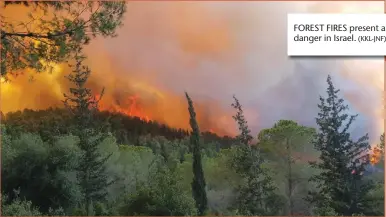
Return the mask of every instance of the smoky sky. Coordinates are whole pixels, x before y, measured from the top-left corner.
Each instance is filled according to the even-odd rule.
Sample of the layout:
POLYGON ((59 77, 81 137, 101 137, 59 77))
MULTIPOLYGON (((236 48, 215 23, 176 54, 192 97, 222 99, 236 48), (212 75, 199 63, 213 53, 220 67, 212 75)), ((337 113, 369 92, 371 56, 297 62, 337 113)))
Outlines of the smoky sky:
MULTIPOLYGON (((255 136, 260 129, 270 127, 279 119, 291 119, 308 126, 315 126, 315 118, 318 112, 319 95, 325 95, 327 75, 331 75, 335 86, 341 90, 341 95, 351 107, 350 113, 359 115, 352 129, 353 135, 357 137, 369 131, 372 141, 376 141, 383 130, 382 100, 383 84, 383 58, 288 58, 287 53, 287 13, 383 13, 383 2, 210 2, 177 1, 169 2, 147 2, 129 2, 122 27, 118 28, 118 37, 93 39, 86 49, 88 58, 86 62, 92 71, 92 78, 89 83, 98 92, 106 86, 105 105, 114 104, 121 106, 127 104, 127 96, 140 95, 139 107, 143 107, 143 112, 174 127, 189 127, 189 118, 184 92, 187 91, 196 105, 200 125, 204 130, 213 129, 217 132, 237 132, 237 128, 232 118, 234 111, 231 107, 234 93, 243 106, 247 120, 255 136)), ((61 73, 36 75, 34 83, 27 82, 27 78, 19 78, 9 85, 1 85, 2 100, 8 102, 1 105, 3 112, 26 108, 39 109, 61 104, 62 97, 68 86, 63 76, 71 71, 63 66, 61 73)), ((15 8, 6 15, 16 15, 15 8)))
POLYGON ((187 90, 195 100, 212 100, 220 103, 224 110, 231 112, 232 94, 236 95, 245 108, 245 112, 253 132, 257 133, 259 129, 269 127, 281 119, 292 119, 309 126, 315 126, 315 120, 318 110, 319 95, 325 94, 327 75, 331 75, 336 86, 342 90, 341 96, 345 97, 351 108, 350 112, 360 114, 351 132, 356 136, 369 132, 373 139, 377 139, 381 131, 380 119, 381 97, 383 82, 383 59, 357 59, 331 58, 326 59, 316 58, 288 58, 286 51, 286 17, 288 13, 313 13, 356 12, 383 13, 383 4, 374 2, 361 3, 357 2, 334 3, 330 2, 319 3, 243 2, 129 2, 123 28, 118 31, 119 37, 109 40, 98 40, 90 50, 101 49, 114 61, 114 65, 120 67, 119 74, 130 74, 134 79, 150 81, 154 85, 182 96, 187 90))

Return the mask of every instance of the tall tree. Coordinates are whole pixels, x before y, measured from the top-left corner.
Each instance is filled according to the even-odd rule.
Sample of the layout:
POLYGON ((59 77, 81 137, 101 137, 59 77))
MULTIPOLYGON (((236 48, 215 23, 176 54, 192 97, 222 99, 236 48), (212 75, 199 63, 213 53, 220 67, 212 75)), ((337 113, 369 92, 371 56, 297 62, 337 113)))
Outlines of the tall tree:
POLYGON ((196 115, 192 101, 187 92, 185 92, 186 97, 188 102, 188 108, 190 116, 190 124, 192 131, 190 138, 191 145, 193 157, 193 173, 194 175, 192 184, 192 188, 193 196, 195 200, 197 209, 200 216, 204 215, 207 210, 208 206, 208 202, 206 192, 206 184, 202 164, 201 148, 200 139, 200 132, 198 124, 196 119, 196 115))
POLYGON ((316 184, 318 192, 310 192, 308 200, 314 203, 317 211, 319 215, 331 215, 331 212, 338 215, 350 216, 354 214, 366 214, 373 215, 370 213, 365 213, 365 206, 369 205, 365 198, 368 193, 373 187, 372 183, 365 180, 363 176, 366 167, 369 163, 369 157, 368 152, 370 148, 368 141, 368 134, 354 141, 350 138, 349 128, 357 116, 347 114, 348 107, 338 95, 340 90, 334 87, 331 77, 328 75, 327 82, 328 86, 327 91, 327 98, 320 97, 319 112, 316 121, 319 128, 314 144, 315 148, 320 152, 320 161, 311 163, 312 167, 321 170, 319 174, 313 176, 310 181, 316 184))
POLYGON ((75 56, 76 64, 73 71, 67 78, 74 85, 69 94, 64 94, 64 105, 73 113, 75 126, 72 130, 75 135, 79 137, 79 146, 83 153, 78 169, 78 177, 84 197, 86 209, 86 215, 91 215, 92 207, 93 202, 103 201, 107 194, 107 188, 111 183, 108 179, 106 172, 105 163, 112 154, 102 154, 99 149, 99 145, 107 136, 99 130, 92 124, 95 113, 97 111, 100 98, 98 100, 92 95, 91 90, 85 86, 91 72, 88 67, 81 65, 85 57, 80 55, 80 51, 79 49, 75 56))
POLYGON ((235 95, 234 97, 233 95, 234 103, 232 103, 232 108, 236 109, 236 114, 233 116, 232 116, 235 121, 237 122, 240 133, 237 137, 239 141, 243 144, 247 145, 251 145, 250 144, 253 138, 250 134, 251 132, 249 128, 248 127, 248 123, 245 118, 244 115, 244 113, 241 105, 235 95))
POLYGON ((288 202, 288 215, 294 215, 295 203, 294 194, 298 186, 303 183, 304 184, 304 177, 299 174, 296 170, 296 167, 301 157, 302 148, 311 143, 312 138, 314 135, 315 129, 299 125, 295 122, 291 120, 279 120, 272 128, 264 129, 260 132, 258 137, 260 146, 263 153, 267 153, 269 157, 273 160, 276 165, 277 170, 284 171, 284 180, 286 180, 285 185, 287 189, 286 194, 288 202))
POLYGON ((90 39, 100 36, 115 36, 116 30, 122 23, 123 15, 126 9, 124 1, 35 1, 8 1, 3 3, 3 15, 0 15, 1 23, 1 78, 7 78, 10 73, 14 75, 29 67, 39 72, 44 71, 52 67, 52 63, 59 63, 71 58, 76 50, 83 45, 89 43, 90 39), (20 13, 28 13, 28 17, 24 20, 13 20, 8 16, 6 16, 8 10, 15 11, 14 5, 17 5, 18 9, 24 11, 20 13))
POLYGON ((280 210, 280 202, 275 192, 276 188, 273 184, 272 178, 268 174, 268 170, 263 167, 264 160, 260 153, 260 148, 257 146, 251 146, 251 142, 253 138, 250 134, 250 130, 243 113, 242 107, 237 98, 233 96, 235 101, 231 106, 237 110, 235 117, 233 116, 239 127, 240 133, 238 137, 237 137, 242 145, 236 148, 236 153, 231 161, 231 165, 239 175, 243 177, 244 181, 239 187, 239 193, 236 205, 238 212, 243 215, 276 215, 280 210))

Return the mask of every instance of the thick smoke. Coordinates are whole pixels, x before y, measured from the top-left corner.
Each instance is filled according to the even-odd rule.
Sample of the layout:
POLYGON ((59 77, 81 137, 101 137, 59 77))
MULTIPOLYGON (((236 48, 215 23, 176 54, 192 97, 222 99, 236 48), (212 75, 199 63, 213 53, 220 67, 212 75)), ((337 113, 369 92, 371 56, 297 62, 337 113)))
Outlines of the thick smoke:
POLYGON ((101 42, 104 49, 121 69, 120 74, 129 74, 141 80, 151 81, 154 85, 182 96, 185 89, 196 99, 216 99, 227 111, 232 99, 232 94, 236 94, 244 105, 254 132, 263 127, 268 127, 281 118, 295 119, 304 124, 314 125, 314 118, 317 113, 318 96, 325 91, 327 74, 331 74, 337 87, 342 88, 342 93, 349 101, 353 109, 361 114, 354 131, 360 133, 368 131, 376 137, 380 132, 380 123, 381 94, 383 82, 383 59, 374 60, 314 59, 291 59, 286 56, 286 13, 321 12, 325 13, 338 12, 383 12, 383 3, 361 3, 355 2, 335 3, 311 3, 215 2, 163 2, 157 3, 153 2, 139 3, 129 3, 124 27, 120 30, 118 38, 101 42))
POLYGON ((197 104, 200 126, 222 133, 235 134, 236 128, 231 116, 233 112, 230 106, 233 93, 237 96, 244 107, 250 125, 256 134, 260 128, 271 127, 278 119, 294 119, 303 124, 314 126, 319 96, 325 92, 327 74, 332 75, 336 86, 342 90, 342 95, 349 101, 353 113, 361 113, 353 129, 354 135, 359 136, 368 131, 375 141, 383 130, 382 117, 383 59, 328 59, 306 58, 299 59, 287 57, 286 45, 287 23, 286 19, 287 13, 305 13, 309 12, 324 13, 362 13, 383 13, 383 2, 346 2, 342 3, 324 2, 318 3, 294 2, 290 3, 274 2, 129 2, 124 24, 118 33, 118 37, 111 39, 98 39, 87 47, 89 65, 94 72, 92 84, 95 88, 106 87, 106 103, 122 104, 128 95, 139 95, 141 100, 139 103, 145 113, 150 115, 152 119, 161 120, 173 126, 182 127, 188 126, 188 117, 184 95, 184 91, 188 92, 197 104))

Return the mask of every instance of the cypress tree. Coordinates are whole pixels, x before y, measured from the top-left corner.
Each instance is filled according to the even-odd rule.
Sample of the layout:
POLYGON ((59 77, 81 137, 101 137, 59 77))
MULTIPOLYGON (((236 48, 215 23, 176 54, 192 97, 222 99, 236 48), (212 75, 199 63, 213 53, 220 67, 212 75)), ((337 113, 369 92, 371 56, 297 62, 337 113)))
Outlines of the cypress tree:
POLYGON ((372 183, 364 179, 363 175, 365 168, 369 163, 369 157, 368 152, 370 148, 367 134, 356 141, 352 140, 348 131, 357 116, 347 114, 348 107, 338 95, 340 90, 334 87, 331 77, 328 76, 327 81, 328 85, 327 92, 327 98, 320 97, 319 112, 316 121, 319 127, 319 131, 314 142, 314 146, 320 153, 320 161, 311 163, 312 167, 319 169, 321 171, 319 175, 315 175, 309 180, 316 184, 318 191, 310 193, 307 199, 314 204, 318 215, 339 215, 350 216, 356 214, 372 214, 370 213, 365 213, 365 207, 369 205, 365 198, 367 194, 373 187, 372 183))
POLYGON ((74 125, 72 131, 74 135, 78 136, 79 140, 79 147, 84 152, 79 166, 77 175, 84 199, 86 210, 86 215, 91 215, 91 207, 94 202, 103 201, 107 194, 107 186, 110 184, 107 176, 105 172, 105 163, 111 155, 102 155, 99 151, 98 147, 102 140, 106 138, 106 135, 104 134, 93 125, 93 121, 94 115, 98 108, 98 103, 100 99, 97 100, 92 94, 90 89, 86 88, 85 85, 91 73, 88 67, 82 65, 82 61, 84 60, 84 56, 80 56, 80 50, 76 53, 75 58, 76 64, 73 71, 67 78, 75 86, 70 89, 69 94, 64 94, 65 100, 63 101, 66 108, 67 108, 72 112, 74 119, 74 125))
POLYGON ((194 175, 192 183, 192 192, 196 203, 196 207, 200 216, 205 215, 207 208, 207 197, 205 188, 206 184, 202 164, 201 150, 200 143, 200 132, 198 124, 197 125, 196 115, 192 101, 187 92, 185 92, 188 103, 188 108, 190 116, 190 125, 192 129, 192 132, 190 137, 190 141, 192 150, 193 158, 193 173, 194 175))

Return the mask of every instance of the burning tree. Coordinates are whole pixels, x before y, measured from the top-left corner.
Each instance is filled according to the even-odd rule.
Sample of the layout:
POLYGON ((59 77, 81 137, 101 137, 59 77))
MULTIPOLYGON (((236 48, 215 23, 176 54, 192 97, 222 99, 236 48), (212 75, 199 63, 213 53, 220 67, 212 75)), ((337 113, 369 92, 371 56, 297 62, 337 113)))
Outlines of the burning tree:
POLYGON ((350 116, 346 113, 348 106, 344 104, 344 100, 338 97, 339 89, 335 89, 330 76, 328 76, 327 81, 328 85, 327 92, 327 98, 320 97, 319 112, 316 121, 319 127, 319 131, 316 136, 314 143, 315 148, 320 152, 320 162, 311 162, 311 166, 321 171, 321 173, 312 177, 310 181, 316 184, 318 191, 309 193, 308 200, 315 204, 317 214, 322 215, 339 215, 350 216, 356 214, 360 214, 375 215, 372 213, 366 213, 366 206, 370 206, 366 197, 369 192, 373 187, 372 183, 365 180, 363 176, 366 167, 369 163, 368 151, 370 150, 370 146, 368 142, 368 135, 363 136, 358 141, 353 141, 348 131, 357 116, 350 116))
POLYGON ((86 212, 85 215, 90 215, 93 201, 94 202, 104 201, 107 194, 106 188, 112 183, 109 182, 105 172, 105 163, 112 154, 102 154, 99 150, 99 145, 107 136, 95 127, 93 127, 93 118, 98 107, 98 100, 91 94, 91 90, 85 87, 85 85, 91 73, 88 67, 81 65, 84 57, 79 55, 80 51, 79 49, 75 56, 76 64, 72 73, 67 78, 76 87, 70 88, 70 94, 64 94, 65 99, 64 104, 72 113, 74 117, 74 121, 75 125, 72 130, 73 134, 79 137, 79 146, 83 153, 78 169, 78 177, 84 198, 86 212))

